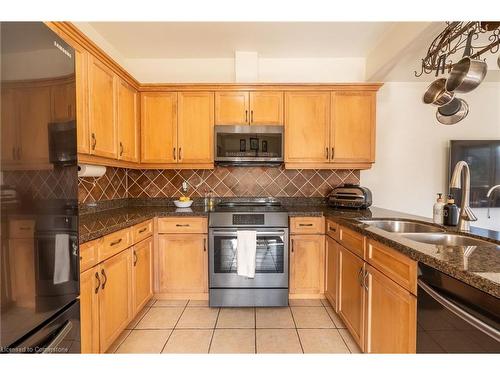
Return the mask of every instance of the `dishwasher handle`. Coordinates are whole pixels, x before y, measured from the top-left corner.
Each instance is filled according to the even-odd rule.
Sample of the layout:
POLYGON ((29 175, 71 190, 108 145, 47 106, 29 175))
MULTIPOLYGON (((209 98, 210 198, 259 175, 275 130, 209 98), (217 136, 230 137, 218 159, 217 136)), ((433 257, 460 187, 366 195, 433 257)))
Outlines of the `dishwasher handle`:
POLYGON ((458 305, 442 295, 422 280, 418 278, 417 283, 419 287, 438 303, 461 319, 465 321, 477 329, 499 342, 500 342, 500 331, 475 317, 460 307, 458 305))

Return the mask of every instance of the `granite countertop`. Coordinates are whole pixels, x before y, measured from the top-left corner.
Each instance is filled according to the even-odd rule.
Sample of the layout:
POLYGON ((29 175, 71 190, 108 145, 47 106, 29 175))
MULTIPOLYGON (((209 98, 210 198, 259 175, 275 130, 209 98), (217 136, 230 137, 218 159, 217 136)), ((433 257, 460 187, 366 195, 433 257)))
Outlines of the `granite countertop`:
MULTIPOLYGON (((361 219, 381 218, 388 219, 407 219, 417 221, 431 222, 429 218, 422 217, 376 207, 365 210, 334 209, 317 201, 305 204, 301 200, 299 205, 288 201, 284 205, 290 216, 323 216, 397 250, 412 259, 430 266, 494 296, 500 299, 500 232, 475 228, 471 229, 469 236, 490 240, 491 245, 471 247, 449 247, 420 243, 405 238, 395 233, 391 233, 360 222, 361 219)), ((201 205, 194 205, 189 209, 178 209, 171 205, 139 205, 110 209, 103 211, 80 214, 80 244, 155 217, 184 216, 197 216, 206 217, 210 213, 201 205)), ((450 231, 456 231, 455 227, 446 229, 450 231)))

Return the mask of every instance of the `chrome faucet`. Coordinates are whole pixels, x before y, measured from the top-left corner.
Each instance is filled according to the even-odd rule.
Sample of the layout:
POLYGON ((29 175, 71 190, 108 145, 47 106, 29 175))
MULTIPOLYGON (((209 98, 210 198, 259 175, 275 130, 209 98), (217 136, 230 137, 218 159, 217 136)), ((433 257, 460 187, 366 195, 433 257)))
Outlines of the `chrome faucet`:
POLYGON ((459 231, 470 231, 470 221, 476 221, 477 219, 469 205, 470 203, 470 169, 468 165, 465 161, 459 161, 455 166, 451 179, 450 184, 450 188, 461 188, 461 203, 458 227, 459 231), (465 186, 462 187, 462 173, 464 176, 463 181, 465 186))
POLYGON ((493 191, 500 188, 500 185, 496 185, 492 187, 487 191, 486 198, 488 198, 488 203, 487 216, 489 220, 491 218, 490 213, 491 201, 490 197, 492 196, 493 191))

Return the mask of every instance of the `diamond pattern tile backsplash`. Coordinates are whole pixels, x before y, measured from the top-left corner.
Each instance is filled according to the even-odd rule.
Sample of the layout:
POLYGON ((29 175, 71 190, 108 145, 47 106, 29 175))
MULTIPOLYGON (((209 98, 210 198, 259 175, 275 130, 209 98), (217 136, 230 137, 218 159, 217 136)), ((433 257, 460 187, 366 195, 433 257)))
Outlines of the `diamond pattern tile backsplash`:
POLYGON ((156 197, 176 197, 181 195, 182 182, 187 181, 189 185, 188 195, 192 197, 202 197, 210 190, 214 191, 216 196, 222 197, 245 196, 309 197, 324 197, 330 192, 332 188, 344 183, 359 183, 360 174, 358 170, 286 170, 282 167, 217 167, 212 170, 127 170, 128 197, 133 198, 156 197))
POLYGON ((189 185, 188 195, 192 197, 202 197, 211 189, 218 197, 251 196, 306 197, 324 197, 330 192, 332 188, 344 183, 359 183, 360 175, 359 170, 285 170, 283 166, 279 168, 271 167, 217 167, 212 170, 137 170, 108 167, 105 175, 99 179, 89 178, 79 178, 79 203, 126 198, 162 198, 177 197, 181 195, 182 182, 187 181, 189 185))

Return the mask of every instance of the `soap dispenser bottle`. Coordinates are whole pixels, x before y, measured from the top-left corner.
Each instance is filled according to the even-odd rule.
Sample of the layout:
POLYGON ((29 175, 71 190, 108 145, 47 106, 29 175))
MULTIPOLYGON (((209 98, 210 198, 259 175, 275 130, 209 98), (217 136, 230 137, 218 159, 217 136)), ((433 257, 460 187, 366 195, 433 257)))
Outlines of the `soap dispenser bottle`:
POLYGON ((442 225, 443 223, 444 207, 445 205, 442 193, 437 193, 438 197, 436 202, 433 207, 433 221, 434 223, 442 225))
POLYGON ((457 206, 454 202, 453 196, 452 195, 448 195, 447 203, 444 207, 443 214, 443 224, 449 226, 454 226, 458 225, 459 217, 459 211, 457 206))

